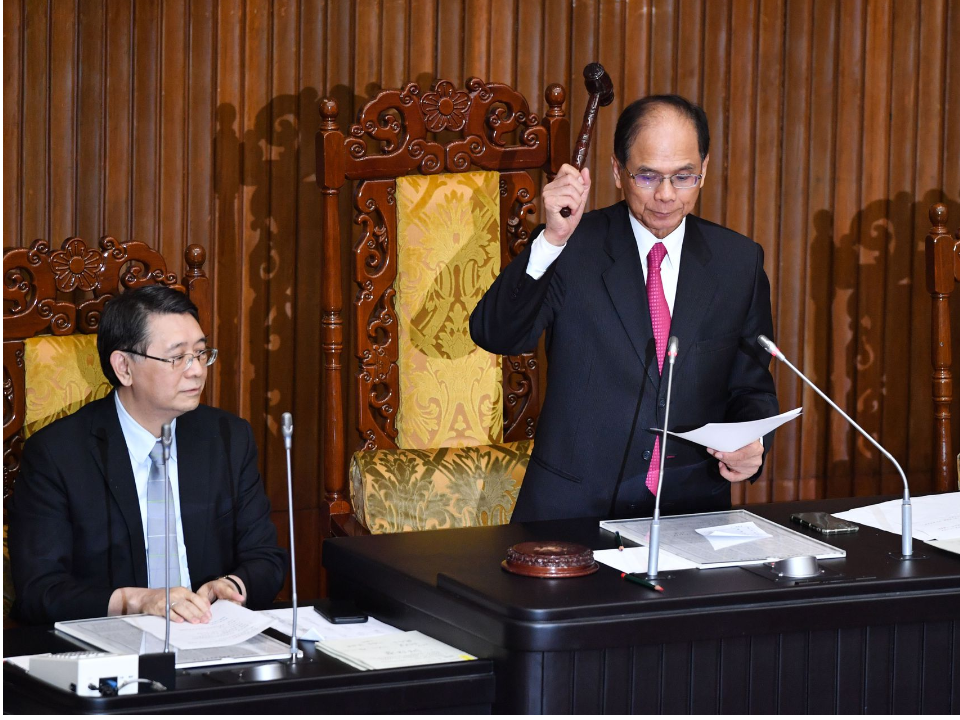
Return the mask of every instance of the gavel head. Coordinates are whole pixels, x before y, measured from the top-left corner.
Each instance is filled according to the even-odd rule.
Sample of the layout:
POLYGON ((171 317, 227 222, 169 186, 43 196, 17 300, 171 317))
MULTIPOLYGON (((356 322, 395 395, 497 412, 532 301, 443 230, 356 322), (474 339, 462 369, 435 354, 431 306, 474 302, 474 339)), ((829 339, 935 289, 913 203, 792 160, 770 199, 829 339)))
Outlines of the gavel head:
POLYGON ((600 63, 591 63, 585 67, 583 73, 586 90, 591 95, 598 95, 598 106, 606 106, 613 102, 614 96, 614 90, 611 78, 600 63))

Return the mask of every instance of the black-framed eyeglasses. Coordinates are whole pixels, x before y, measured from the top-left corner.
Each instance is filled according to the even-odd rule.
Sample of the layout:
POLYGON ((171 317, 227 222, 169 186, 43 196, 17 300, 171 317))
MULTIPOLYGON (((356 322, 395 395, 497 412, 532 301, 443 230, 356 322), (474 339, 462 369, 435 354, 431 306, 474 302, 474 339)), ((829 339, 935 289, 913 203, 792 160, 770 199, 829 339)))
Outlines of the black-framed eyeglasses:
POLYGON ((625 169, 626 174, 630 177, 638 188, 645 189, 651 189, 658 188, 664 180, 669 180, 675 189, 690 189, 698 185, 703 176, 702 174, 696 174, 685 171, 678 172, 672 175, 665 175, 655 172, 643 171, 636 173, 632 173, 625 169))
POLYGON ((186 371, 191 367, 195 359, 200 360, 204 366, 210 366, 216 361, 219 351, 215 348, 208 348, 193 354, 187 353, 168 358, 158 357, 130 349, 126 349, 121 351, 146 358, 151 359, 169 364, 174 371, 186 371))

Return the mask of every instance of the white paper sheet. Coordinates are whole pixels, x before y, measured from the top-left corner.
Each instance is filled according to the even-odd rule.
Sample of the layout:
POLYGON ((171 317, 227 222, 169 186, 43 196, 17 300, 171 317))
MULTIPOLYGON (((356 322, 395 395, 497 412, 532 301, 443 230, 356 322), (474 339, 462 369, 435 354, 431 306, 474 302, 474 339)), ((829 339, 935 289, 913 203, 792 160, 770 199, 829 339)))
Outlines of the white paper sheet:
MULTIPOLYGON (((960 538, 960 491, 912 498, 912 535, 916 540, 948 540, 960 538)), ((857 508, 841 513, 834 513, 835 517, 901 535, 901 523, 902 501, 898 499, 874 505, 857 508)))
MULTIPOLYGON (((212 618, 209 623, 171 623, 170 644, 182 650, 231 646, 245 642, 267 629, 273 622, 272 618, 256 613, 230 601, 219 601, 211 604, 212 618)), ((123 618, 129 623, 163 640, 165 631, 165 622, 163 617, 139 615, 123 618)))
POLYGON ((773 537, 761 529, 753 522, 744 522, 719 526, 695 529, 697 533, 706 538, 710 543, 714 550, 719 550, 755 540, 773 537))
POLYGON ((368 638, 347 638, 316 643, 318 649, 362 670, 380 669, 461 661, 476 660, 474 656, 415 631, 409 631, 400 633, 368 638))
MULTIPOLYGON (((709 423, 699 428, 690 431, 679 433, 668 431, 669 434, 721 452, 733 452, 753 442, 775 429, 799 416, 802 411, 802 407, 775 416, 755 421, 732 423, 709 423)), ((652 428, 655 432, 662 433, 662 429, 652 428)))
MULTIPOLYGON (((298 628, 297 635, 299 639, 318 641, 345 638, 374 636, 401 632, 400 630, 371 617, 366 622, 360 623, 334 624, 321 617, 311 606, 298 608, 297 624, 298 628)), ((260 611, 260 614, 270 618, 272 622, 271 627, 287 635, 292 633, 292 608, 260 611)))
MULTIPOLYGON (((633 573, 647 573, 649 559, 647 547, 629 547, 621 551, 617 549, 594 550, 594 557, 596 561, 622 572, 633 573)), ((661 549, 658 561, 658 571, 670 571, 692 569, 697 567, 696 563, 687 560, 661 549)))

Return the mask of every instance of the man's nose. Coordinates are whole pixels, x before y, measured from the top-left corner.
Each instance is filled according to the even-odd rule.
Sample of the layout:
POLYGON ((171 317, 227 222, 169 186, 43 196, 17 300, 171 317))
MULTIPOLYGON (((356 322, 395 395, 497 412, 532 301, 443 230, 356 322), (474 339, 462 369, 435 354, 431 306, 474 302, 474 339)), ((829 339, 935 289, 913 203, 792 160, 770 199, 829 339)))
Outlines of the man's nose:
POLYGON ((664 177, 655 192, 655 197, 657 200, 666 202, 675 199, 676 195, 675 189, 670 178, 664 177))

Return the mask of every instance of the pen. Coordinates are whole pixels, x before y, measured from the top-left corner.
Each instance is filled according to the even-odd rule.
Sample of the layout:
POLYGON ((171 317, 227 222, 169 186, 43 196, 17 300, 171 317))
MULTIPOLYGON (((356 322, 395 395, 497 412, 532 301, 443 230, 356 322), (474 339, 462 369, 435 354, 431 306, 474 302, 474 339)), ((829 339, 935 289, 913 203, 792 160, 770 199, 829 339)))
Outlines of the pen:
POLYGON ((623 542, 620 534, 619 531, 616 531, 615 535, 619 551, 623 551, 624 549, 623 542))
POLYGON ((621 573, 621 578, 659 592, 663 592, 664 590, 662 586, 639 575, 630 573, 621 573))

